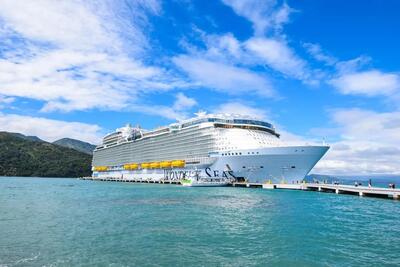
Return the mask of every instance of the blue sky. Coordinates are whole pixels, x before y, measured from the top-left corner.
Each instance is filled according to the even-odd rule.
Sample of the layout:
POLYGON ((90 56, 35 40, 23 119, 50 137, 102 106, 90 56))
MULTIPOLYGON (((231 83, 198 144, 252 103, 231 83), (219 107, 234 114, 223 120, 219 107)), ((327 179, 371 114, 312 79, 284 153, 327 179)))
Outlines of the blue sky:
POLYGON ((209 112, 242 113, 272 122, 288 143, 319 143, 325 139, 333 148, 315 170, 321 172, 336 173, 399 174, 400 150, 400 52, 400 21, 398 17, 399 1, 305 1, 243 0, 201 1, 178 0, 172 1, 143 0, 109 1, 44 1, 2 0, 0 6, 0 130, 13 131, 36 135, 50 142, 63 136, 98 143, 102 135, 128 122, 151 128, 185 118, 200 110, 209 112))

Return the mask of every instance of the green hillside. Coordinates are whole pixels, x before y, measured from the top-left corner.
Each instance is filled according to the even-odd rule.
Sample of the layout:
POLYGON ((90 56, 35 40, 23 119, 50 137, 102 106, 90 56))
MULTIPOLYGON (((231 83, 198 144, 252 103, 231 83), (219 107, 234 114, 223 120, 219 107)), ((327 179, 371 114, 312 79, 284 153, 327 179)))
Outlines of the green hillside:
POLYGON ((72 149, 52 144, 47 142, 30 140, 8 132, 0 132, 0 176, 27 176, 50 177, 75 177, 88 176, 92 173, 90 169, 92 156, 72 149))
POLYGON ((93 154, 93 150, 97 147, 94 145, 89 143, 74 139, 70 138, 63 138, 53 142, 53 144, 54 144, 65 147, 74 149, 81 152, 92 155, 93 154))

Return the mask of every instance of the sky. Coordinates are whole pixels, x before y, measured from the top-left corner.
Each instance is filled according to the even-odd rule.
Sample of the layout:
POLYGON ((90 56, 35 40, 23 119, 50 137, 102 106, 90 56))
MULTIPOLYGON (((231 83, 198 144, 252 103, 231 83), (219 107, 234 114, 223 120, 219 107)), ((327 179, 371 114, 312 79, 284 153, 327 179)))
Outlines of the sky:
POLYGON ((32 1, 18 0, 0 0, 0 130, 38 136, 47 141, 70 137, 97 144, 105 134, 128 123, 150 129, 190 117, 199 110, 211 113, 231 113, 247 115, 273 123, 283 140, 291 144, 329 144, 331 149, 315 168, 313 172, 329 174, 400 174, 400 37, 399 0, 336 1, 222 0, 209 1, 171 0, 117 0, 65 1, 43 0, 32 1))

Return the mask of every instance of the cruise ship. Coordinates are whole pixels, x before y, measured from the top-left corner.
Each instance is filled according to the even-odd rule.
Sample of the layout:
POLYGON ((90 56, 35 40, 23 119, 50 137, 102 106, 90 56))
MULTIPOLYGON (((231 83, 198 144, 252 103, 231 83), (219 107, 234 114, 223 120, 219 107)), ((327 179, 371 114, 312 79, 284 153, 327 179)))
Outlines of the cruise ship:
POLYGON ((195 117, 149 131, 128 125, 117 130, 105 136, 101 145, 97 146, 93 153, 92 172, 92 179, 116 179, 142 181, 179 181, 183 179, 216 178, 222 178, 237 182, 260 183, 278 183, 283 181, 287 183, 299 182, 304 178, 329 149, 327 145, 288 145, 281 141, 280 135, 270 123, 245 116, 228 114, 208 114, 204 113, 197 113, 195 117))

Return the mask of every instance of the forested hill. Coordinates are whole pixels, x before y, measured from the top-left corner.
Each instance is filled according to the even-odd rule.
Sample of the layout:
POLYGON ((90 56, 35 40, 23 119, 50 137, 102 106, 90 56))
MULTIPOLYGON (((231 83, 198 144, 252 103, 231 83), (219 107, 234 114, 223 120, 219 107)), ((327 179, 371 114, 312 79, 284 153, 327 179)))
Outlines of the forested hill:
POLYGON ((96 146, 92 144, 78 140, 70 138, 62 138, 52 143, 54 144, 65 147, 71 148, 79 151, 84 153, 92 155, 94 150, 96 146))
POLYGON ((0 176, 26 176, 49 177, 74 177, 89 176, 91 173, 91 162, 92 156, 73 149, 60 146, 39 140, 35 140, 31 138, 23 138, 13 133, 4 132, 0 132, 0 176))

